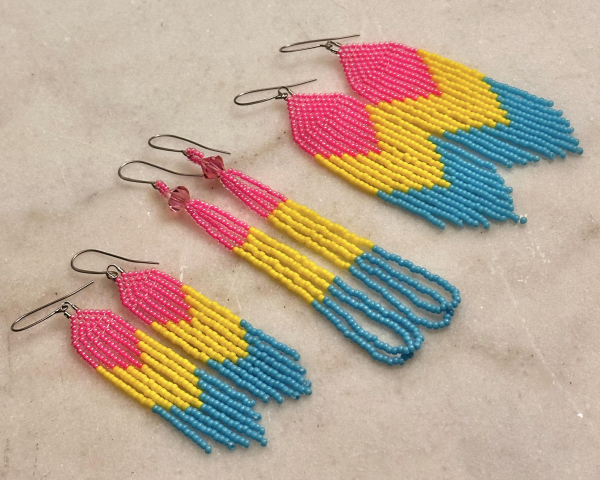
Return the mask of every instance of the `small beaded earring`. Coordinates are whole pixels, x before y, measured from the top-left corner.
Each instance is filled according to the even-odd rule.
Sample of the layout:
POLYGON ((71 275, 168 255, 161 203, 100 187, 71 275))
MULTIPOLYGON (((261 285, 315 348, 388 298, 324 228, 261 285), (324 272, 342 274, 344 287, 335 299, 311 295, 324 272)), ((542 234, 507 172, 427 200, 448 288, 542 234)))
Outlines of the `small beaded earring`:
MULTIPOLYGON (((168 199, 169 207, 175 212, 184 210, 212 237, 222 245, 281 283, 292 292, 298 295, 328 320, 346 337, 368 352, 374 359, 389 365, 402 364, 422 346, 423 338, 418 326, 423 325, 430 328, 440 328, 448 325, 460 300, 458 290, 439 277, 375 246, 372 242, 352 234, 340 226, 326 220, 298 204, 298 212, 314 226, 315 231, 327 234, 324 227, 336 235, 329 235, 330 241, 323 242, 332 250, 317 248, 323 255, 331 259, 330 251, 341 252, 340 245, 352 252, 359 268, 380 279, 412 301, 417 307, 424 308, 429 312, 441 314, 443 318, 435 323, 416 315, 384 287, 347 262, 341 262, 355 277, 377 292, 396 309, 389 309, 374 301, 362 291, 351 287, 338 276, 319 266, 305 256, 217 207, 196 199, 191 199, 188 188, 181 186, 171 190, 160 180, 152 182, 132 179, 122 174, 123 167, 133 163, 140 163, 173 173, 177 173, 147 162, 134 161, 123 164, 119 169, 119 175, 123 180, 150 184, 168 199), (333 297, 390 330, 403 340, 400 345, 390 345, 360 326, 353 316, 328 295, 333 297), (438 293, 396 270, 385 261, 393 262, 438 284, 453 295, 449 302, 438 293), (439 305, 428 304, 399 282, 404 282, 419 292, 431 296, 439 305), (364 259, 358 259, 359 246, 372 247, 377 256, 364 253, 364 259)), ((288 200, 283 196, 245 175, 230 171, 219 175, 225 186, 231 181, 230 187, 243 199, 247 195, 259 205, 268 200, 272 206, 288 200), (258 187, 251 191, 249 184, 258 187)), ((291 228, 281 227, 293 236, 291 228)), ((281 207, 293 209, 297 205, 290 201, 291 207, 281 207)))
POLYGON ((11 326, 12 331, 19 332, 32 327, 61 312, 70 320, 72 345, 83 360, 105 379, 139 403, 171 424, 189 438, 207 453, 211 453, 211 447, 198 433, 204 434, 232 450, 237 444, 248 448, 250 441, 234 431, 241 433, 266 446, 267 440, 263 437, 264 428, 257 423, 260 415, 247 406, 252 401, 244 395, 227 386, 214 377, 198 369, 188 361, 109 310, 81 310, 67 299, 93 283, 93 281, 59 299, 42 306, 18 318, 11 326), (17 326, 24 318, 59 302, 63 302, 58 308, 43 318, 23 327, 17 326), (239 403, 241 399, 246 399, 246 405, 239 403))
MULTIPOLYGON (((227 309, 169 275, 155 269, 127 272, 113 263, 104 271, 84 270, 75 266, 75 259, 83 253, 93 252, 135 263, 157 263, 130 259, 95 249, 87 249, 75 254, 71 261, 71 267, 78 272, 92 274, 103 274, 115 282, 119 290, 121 301, 132 313, 158 333, 193 357, 219 373, 266 403, 271 397, 281 404, 284 395, 297 399, 303 394, 311 395, 310 382, 304 378, 306 370, 297 363, 300 357, 295 350, 265 334, 227 309)), ((230 413, 239 422, 252 428, 253 422, 247 423, 245 417, 250 411, 244 408, 238 411, 234 409, 230 413)), ((250 407, 255 404, 244 395, 237 399, 250 407)), ((194 366, 193 370, 203 378, 204 373, 194 366)))
POLYGON ((287 102, 293 137, 299 146, 313 156, 318 163, 363 191, 420 216, 439 228, 445 228, 445 220, 460 227, 464 225, 490 227, 489 219, 501 222, 510 219, 516 223, 526 223, 526 218, 513 213, 512 189, 504 184, 504 180, 495 170, 493 164, 470 153, 455 144, 439 139, 434 142, 419 122, 420 127, 409 123, 396 107, 379 105, 375 107, 343 94, 322 94, 310 95, 294 94, 290 88, 304 83, 249 91, 236 95, 234 102, 239 105, 250 105, 281 98, 287 102), (243 95, 276 89, 277 94, 260 100, 244 102, 239 100, 243 95))
POLYGON ((496 81, 477 71, 428 51, 393 42, 366 44, 340 44, 338 40, 360 36, 359 35, 299 42, 282 47, 279 52, 288 53, 322 47, 339 56, 349 84, 356 93, 368 99, 372 105, 430 133, 427 140, 442 147, 439 136, 461 145, 484 157, 507 167, 539 160, 539 154, 551 159, 557 155, 565 159, 566 152, 583 153, 578 140, 571 135, 570 122, 562 117, 562 111, 552 108, 554 103, 514 87, 496 81))

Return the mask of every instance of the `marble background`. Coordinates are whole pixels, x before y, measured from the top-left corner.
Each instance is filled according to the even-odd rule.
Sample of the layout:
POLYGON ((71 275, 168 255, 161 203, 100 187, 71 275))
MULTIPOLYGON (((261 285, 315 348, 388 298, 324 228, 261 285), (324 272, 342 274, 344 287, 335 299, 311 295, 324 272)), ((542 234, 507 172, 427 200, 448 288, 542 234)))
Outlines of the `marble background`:
MULTIPOLYGON (((426 479, 592 479, 599 475, 599 173, 599 10, 598 1, 358 1, 354 0, 277 2, 271 1, 29 1, 1 0, 0 5, 0 168, 4 190, 0 213, 1 291, 0 368, 0 479, 188 478, 335 479, 413 478, 426 479), (400 210, 361 194, 317 165, 291 141, 285 103, 276 101, 241 109, 231 101, 242 90, 318 77, 299 92, 350 92, 337 58, 323 50, 283 56, 276 49, 288 42, 357 32, 363 41, 399 41, 450 57, 500 80, 554 100, 572 122, 585 154, 501 171, 513 189, 517 212, 528 216, 528 225, 496 224, 488 231, 451 228, 440 231, 400 210), (83 248, 102 248, 124 255, 158 260, 161 267, 299 350, 315 386, 312 397, 261 406, 270 446, 230 452, 215 446, 212 456, 203 455, 191 442, 94 375, 70 346, 68 322, 59 317, 23 334, 9 334, 9 324, 23 312, 70 291, 91 278, 69 270, 70 255, 83 248), (450 329, 426 333, 426 343, 415 359, 399 369, 377 365, 302 302, 214 243, 187 219, 175 218, 152 188, 118 180, 115 169, 129 159, 142 159, 193 172, 182 156, 151 150, 145 140, 156 133, 177 133, 234 153, 225 160, 332 219, 450 280, 461 289, 463 301, 450 329)), ((163 175, 168 184, 186 183, 194 195, 214 202, 281 239, 279 234, 212 183, 163 175)), ((112 308, 127 317, 112 283, 99 275, 94 285, 74 299, 83 308, 112 308)), ((88 266, 103 268, 110 262, 90 255, 85 261, 88 266)), ((156 179, 155 171, 131 169, 131 173, 156 179)))

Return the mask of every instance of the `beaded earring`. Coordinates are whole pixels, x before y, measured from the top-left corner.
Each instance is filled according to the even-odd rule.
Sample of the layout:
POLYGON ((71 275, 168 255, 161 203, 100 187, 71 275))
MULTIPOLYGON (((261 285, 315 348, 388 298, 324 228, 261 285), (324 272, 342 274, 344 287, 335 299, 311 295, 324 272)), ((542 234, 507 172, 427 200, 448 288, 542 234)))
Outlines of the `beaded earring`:
POLYGON ((279 52, 288 53, 322 47, 339 56, 348 82, 354 91, 379 108, 396 116, 430 134, 428 141, 441 146, 439 136, 464 146, 484 157, 508 167, 540 160, 539 154, 551 159, 557 155, 565 159, 566 152, 583 153, 578 140, 571 135, 570 122, 562 117, 562 111, 552 108, 554 103, 514 87, 496 81, 477 71, 428 51, 393 42, 366 44, 341 44, 336 41, 359 36, 359 35, 299 42, 281 47, 279 52))
POLYGON ((313 156, 318 163, 366 193, 420 216, 439 228, 445 228, 445 220, 460 227, 464 225, 490 227, 489 219, 501 222, 511 219, 514 223, 525 223, 527 219, 514 213, 512 189, 504 184, 504 179, 497 173, 493 164, 470 153, 455 144, 439 139, 433 142, 420 119, 416 126, 406 121, 406 116, 395 107, 379 105, 375 107, 343 94, 319 94, 313 95, 295 94, 290 88, 304 83, 247 91, 236 96, 234 102, 239 105, 251 105, 275 99, 287 100, 293 138, 300 147, 313 156), (240 97, 248 94, 276 89, 276 95, 255 101, 241 102, 240 97))
POLYGON ((246 405, 253 403, 250 399, 195 366, 188 361, 109 310, 82 310, 66 299, 94 283, 90 282, 73 292, 38 308, 18 318, 11 326, 11 331, 20 332, 36 325, 61 312, 70 320, 72 344, 79 356, 99 374, 117 388, 168 422, 190 439, 207 453, 211 453, 211 447, 198 433, 204 434, 232 450, 237 444, 247 447, 251 444, 241 433, 265 446, 264 428, 256 422, 261 416, 246 405), (41 319, 22 327, 18 325, 24 318, 59 302, 63 302, 58 308, 41 319), (246 399, 245 405, 239 402, 246 399))
MULTIPOLYGON (((113 263, 104 271, 85 270, 75 266, 75 258, 84 253, 93 252, 135 263, 157 263, 130 259, 95 249, 86 249, 72 256, 71 266, 75 271, 91 274, 103 274, 115 282, 119 290, 121 301, 132 313, 158 333, 183 350, 189 355, 205 364, 266 403, 272 398, 281 403, 285 395, 297 400, 302 394, 311 395, 311 383, 303 377, 307 371, 297 363, 300 357, 295 350, 277 341, 227 309, 164 272, 154 269, 127 272, 113 263)), ((244 395, 236 399, 251 407, 255 403, 244 395)), ((238 421, 244 423, 244 414, 249 414, 249 409, 241 412, 238 421)), ((230 415, 238 415, 235 410, 230 415)), ((202 378, 206 374, 199 372, 202 378)))
MULTIPOLYGON (((338 265, 348 269, 352 275, 377 292, 396 309, 389 309, 371 299, 367 294, 350 286, 338 276, 321 267, 292 248, 274 239, 217 207, 196 199, 191 199, 188 188, 181 186, 171 190, 160 180, 152 182, 133 179, 122 174, 123 167, 133 163, 141 163, 175 174, 179 173, 142 161, 124 163, 119 169, 119 176, 124 180, 150 184, 168 199, 169 207, 175 212, 184 210, 212 237, 222 245, 281 283, 292 292, 298 295, 328 320, 346 337, 368 352, 374 359, 389 365, 402 364, 420 348, 424 338, 419 329, 419 325, 431 328, 441 328, 448 325, 461 299, 458 290, 440 277, 376 246, 372 243, 321 217, 308 209, 288 200, 282 195, 247 176, 232 170, 222 171, 219 177, 226 186, 255 211, 269 218, 264 206, 271 205, 271 214, 282 203, 279 213, 271 216, 273 223, 281 222, 280 228, 315 249, 338 265), (334 298, 389 329, 403 340, 400 345, 390 345, 365 329, 334 298), (417 307, 442 315, 441 321, 433 322, 415 314, 383 286, 371 279, 364 272, 382 280, 407 298, 417 307), (405 275, 393 267, 392 263, 418 274, 442 287, 452 295, 452 300, 448 301, 436 291, 405 275), (310 233, 298 222, 292 224, 279 220, 287 215, 302 221, 314 229, 310 233), (423 301, 401 282, 432 298, 438 305, 423 301), (371 248, 375 254, 363 253, 360 247, 371 248), (349 253, 343 261, 344 250, 349 253), (350 258, 358 267, 351 265, 350 258), (311 234, 320 244, 311 239, 311 234)), ((222 161, 203 159, 213 165, 222 161)))

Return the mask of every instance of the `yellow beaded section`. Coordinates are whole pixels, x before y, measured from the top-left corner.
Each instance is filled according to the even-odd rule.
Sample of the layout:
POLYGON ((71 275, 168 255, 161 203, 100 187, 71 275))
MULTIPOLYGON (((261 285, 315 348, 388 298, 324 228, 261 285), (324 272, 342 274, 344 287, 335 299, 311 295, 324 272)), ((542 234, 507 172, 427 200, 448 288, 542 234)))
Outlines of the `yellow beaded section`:
POLYGON ((135 330, 135 336, 140 340, 136 346, 142 351, 142 359, 146 361, 145 355, 153 358, 169 368, 189 382, 196 385, 200 379, 193 374, 196 370, 196 366, 187 359, 178 354, 168 347, 165 346, 140 330, 135 330))
POLYGON ((375 186, 369 181, 370 179, 343 162, 337 157, 333 155, 328 159, 319 154, 315 155, 315 160, 326 168, 347 181, 356 187, 371 195, 376 195, 380 187, 375 186))
POLYGON ((96 367, 96 372, 104 378, 111 383, 117 388, 132 398, 143 406, 151 409, 156 403, 156 402, 140 393, 135 389, 107 370, 101 366, 96 367))
POLYGON ((194 333, 190 331, 191 327, 184 321, 180 321, 178 325, 171 321, 167 321, 163 327, 200 352, 206 355, 210 358, 219 362, 220 363, 224 362, 225 358, 222 353, 220 348, 212 348, 216 347, 216 343, 209 339, 198 338, 194 333))
POLYGON ((116 365, 112 370, 112 373, 122 381, 146 397, 152 400, 152 401, 168 411, 174 403, 159 394, 148 386, 138 380, 127 371, 116 365))
MULTIPOLYGON (((165 326, 161 325, 156 322, 152 322, 150 325, 152 329, 167 339, 172 343, 178 346, 186 353, 192 357, 204 363, 206 363, 211 357, 202 350, 200 350, 173 332, 165 326)), ((182 333, 187 336, 185 332, 182 333)))
MULTIPOLYGON (((236 364, 239 357, 245 358, 248 354, 245 350, 248 344, 225 327, 229 327, 239 334, 245 331, 209 309, 189 294, 186 298, 186 302, 200 308, 203 312, 191 307, 189 311, 192 318, 189 323, 183 319, 176 323, 169 321, 162 325, 155 321, 150 325, 154 330, 182 349, 192 357, 206 363, 210 358, 222 364, 227 359, 236 364), (211 314, 213 318, 209 318, 204 312, 211 314)), ((199 293, 188 287, 187 292, 199 296, 199 293)))
MULTIPOLYGON (((228 309, 215 302, 210 300, 206 297, 189 286, 187 285, 182 285, 181 290, 187 295, 191 297, 209 310, 217 314, 237 326, 241 323, 241 318, 234 314, 228 309)), ((242 337, 245 332, 240 326, 239 328, 239 333, 235 333, 242 337)), ((196 305, 195 308, 204 312, 200 307, 196 305)))
POLYGON ((417 101, 407 99, 402 102, 391 102, 395 107, 397 103, 402 103, 406 105, 404 111, 427 122, 455 133, 456 129, 460 128, 468 131, 469 127, 480 128, 483 124, 493 128, 498 122, 507 125, 511 122, 506 118, 507 112, 501 108, 501 104, 497 100, 497 94, 490 91, 491 86, 483 80, 484 74, 453 61, 424 50, 418 50, 417 53, 428 67, 433 80, 437 83, 438 90, 442 92, 442 96, 431 95, 427 98, 420 97, 417 101))
POLYGON ((246 242, 240 247, 234 247, 233 251, 256 267, 262 270, 274 279, 279 281, 292 292, 298 295, 310 304, 315 300, 322 302, 324 295, 336 276, 290 247, 275 240, 257 229, 250 227, 246 242))
POLYGON ((377 106, 369 105, 365 107, 373 124, 375 136, 380 153, 372 151, 365 155, 357 154, 355 158, 348 154, 344 154, 340 157, 332 154, 328 160, 317 154, 318 161, 353 184, 362 188, 363 184, 373 188, 375 194, 380 190, 388 194, 395 190, 407 193, 411 188, 420 191, 423 187, 432 189, 434 184, 447 189, 451 184, 444 179, 443 164, 440 160, 442 156, 435 152, 436 145, 428 140, 431 134, 442 135, 446 129, 455 133, 458 128, 468 129, 469 125, 460 123, 450 117, 446 118, 426 105, 419 105, 411 100, 403 102, 394 101, 390 104, 381 101, 377 106), (329 165, 333 165, 337 168, 332 170, 329 165))
MULTIPOLYGON (((139 372, 149 379, 147 384, 155 384, 153 382, 171 394, 195 408, 200 408, 203 403, 199 399, 180 388, 175 382, 172 382, 165 378, 150 367, 148 365, 144 364, 138 372, 139 372)), ((131 365, 127 370, 134 369, 131 365)), ((160 391, 156 390, 159 394, 160 391)), ((141 378, 140 381, 144 381, 141 378)))
MULTIPOLYGON (((362 255, 363 251, 358 245, 371 248, 375 245, 370 241, 351 233, 344 228, 320 216, 313 211, 288 199, 277 206, 267 219, 277 228, 296 240, 324 257, 340 268, 348 269, 357 256, 362 255)), ((333 282, 333 277, 324 277, 329 283, 333 282)))
MULTIPOLYGON (((194 383, 189 381, 173 369, 170 368, 144 352, 140 356, 140 358, 144 363, 163 376, 176 384, 192 396, 198 397, 202 394, 202 390, 196 387, 199 380, 198 378, 192 375, 194 379, 194 383)), ((190 375, 185 369, 184 372, 190 375)))
POLYGON ((299 213, 304 217, 310 220, 316 224, 322 226, 333 233, 342 238, 346 241, 358 247, 364 247, 370 249, 374 248, 374 243, 367 239, 350 232, 344 227, 318 215, 317 213, 312 210, 289 199, 285 203, 286 206, 299 213))

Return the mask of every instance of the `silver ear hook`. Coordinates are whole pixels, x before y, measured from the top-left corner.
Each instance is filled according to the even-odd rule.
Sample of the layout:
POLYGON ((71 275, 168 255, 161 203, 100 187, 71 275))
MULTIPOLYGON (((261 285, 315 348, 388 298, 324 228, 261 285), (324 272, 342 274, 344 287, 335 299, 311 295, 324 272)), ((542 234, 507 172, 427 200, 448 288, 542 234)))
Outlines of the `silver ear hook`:
POLYGON ((286 99, 295 93, 291 89, 291 87, 295 87, 316 81, 316 78, 310 80, 290 85, 286 85, 274 87, 270 87, 243 92, 237 95, 234 99, 234 103, 241 106, 253 105, 275 99, 286 99), (238 99, 243 96, 254 93, 268 91, 275 90, 278 92, 273 96, 254 101, 248 102, 239 102, 238 99))
POLYGON ((54 300, 23 315, 13 322, 10 329, 14 332, 20 332, 33 327, 57 314, 62 313, 69 319, 71 315, 67 311, 69 307, 70 307, 77 311, 79 308, 71 302, 65 301, 58 308, 41 319, 20 328, 16 328, 16 325, 24 319, 31 315, 52 305, 62 301, 76 294, 95 282, 91 281, 74 291, 58 299, 54 300))
POLYGON ((100 271, 86 270, 75 266, 75 259, 82 254, 90 252, 98 253, 104 255, 126 261, 132 263, 153 264, 158 266, 159 262, 135 260, 96 249, 87 249, 79 252, 74 255, 71 260, 71 268, 77 272, 91 274, 103 274, 107 276, 107 278, 114 280, 118 277, 118 275, 125 271, 117 265, 114 264, 110 264, 105 271, 100 271), (109 268, 114 267, 116 271, 109 268))
POLYGON ((153 140, 164 137, 178 139, 195 145, 203 149, 219 153, 230 155, 230 152, 220 150, 208 147, 201 144, 180 136, 169 134, 160 134, 151 137, 148 141, 149 146, 156 149, 161 150, 175 152, 179 152, 185 154, 185 150, 181 150, 164 147, 159 146, 154 144, 153 140))
POLYGON ((355 34, 346 36, 326 38, 299 42, 294 43, 286 45, 280 48, 278 52, 285 53, 290 53, 312 49, 319 48, 324 48, 336 54, 341 46, 342 45, 335 40, 341 40, 361 36, 358 34, 355 34), (320 42, 327 42, 325 43, 299 48, 293 48, 298 46, 311 44, 313 43, 317 43, 320 42))
MULTIPOLYGON (((169 173, 180 176, 203 177, 204 175, 203 173, 193 174, 189 174, 177 172, 154 164, 145 161, 137 160, 132 160, 134 161, 129 161, 121 165, 118 170, 118 175, 121 179, 129 182, 147 184, 151 185, 156 189, 156 181, 152 181, 135 179, 127 177, 122 174, 122 169, 128 165, 136 163, 150 166, 169 173)), ((173 150, 178 152, 180 150, 173 150)))

